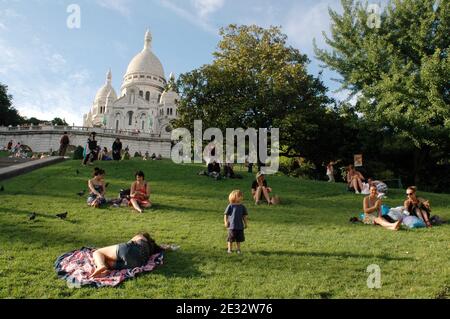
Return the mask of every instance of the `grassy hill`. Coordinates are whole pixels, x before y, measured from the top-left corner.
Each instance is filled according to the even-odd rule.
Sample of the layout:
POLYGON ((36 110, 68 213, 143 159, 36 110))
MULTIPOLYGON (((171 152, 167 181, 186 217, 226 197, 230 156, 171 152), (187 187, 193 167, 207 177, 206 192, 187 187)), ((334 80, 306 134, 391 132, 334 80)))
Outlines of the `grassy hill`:
MULTIPOLYGON (((176 165, 169 161, 133 161, 117 163, 98 163, 107 172, 106 181, 110 183, 106 197, 116 197, 120 188, 128 188, 134 178, 133 174, 136 169, 144 170, 152 187, 154 207, 140 216, 127 208, 91 209, 76 193, 85 188, 92 168, 82 168, 79 161, 68 161, 4 182, 5 191, 0 193, 0 298, 354 298, 445 298, 450 296, 450 225, 423 229, 392 232, 378 227, 350 224, 347 220, 361 211, 363 196, 347 192, 344 185, 302 180, 281 176, 268 177, 268 183, 283 200, 283 205, 275 207, 255 206, 251 199, 250 187, 253 177, 244 173, 244 179, 215 181, 197 174, 201 167, 193 165, 176 165), (161 243, 175 243, 181 246, 180 250, 165 254, 165 264, 153 272, 125 282, 117 288, 96 289, 88 288, 73 290, 67 288, 65 281, 57 279, 52 265, 58 256, 68 251, 85 246, 99 247, 126 241, 140 230, 147 230, 161 243), (244 191, 246 205, 249 211, 249 223, 242 255, 226 255, 226 230, 223 226, 223 215, 229 192, 238 188, 244 191), (372 264, 381 266, 382 289, 368 289, 366 268, 372 264), (63 221, 56 218, 55 213, 69 211, 68 219, 63 221), (33 211, 39 214, 35 221, 28 221, 28 214, 33 211)), ((418 193, 431 200, 433 213, 450 220, 450 195, 418 193)), ((391 190, 385 204, 398 207, 404 200, 404 190, 391 190)))

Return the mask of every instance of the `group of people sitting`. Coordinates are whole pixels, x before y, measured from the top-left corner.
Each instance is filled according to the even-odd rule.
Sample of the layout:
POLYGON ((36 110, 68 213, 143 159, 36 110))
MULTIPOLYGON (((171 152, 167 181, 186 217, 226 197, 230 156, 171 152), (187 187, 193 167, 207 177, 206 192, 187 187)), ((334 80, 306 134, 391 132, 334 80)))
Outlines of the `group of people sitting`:
POLYGON ((223 178, 239 179, 243 179, 242 175, 234 173, 233 164, 229 163, 225 163, 223 166, 223 174, 222 171, 222 165, 218 162, 214 160, 207 164, 207 168, 206 171, 201 171, 198 175, 203 175, 211 177, 215 179, 215 180, 219 180, 223 178))
POLYGON ((357 194, 366 194, 364 195, 370 194, 370 189, 373 185, 376 187, 379 195, 382 196, 387 192, 387 185, 383 182, 378 180, 374 180, 370 178, 365 179, 362 173, 355 169, 354 165, 349 165, 347 169, 347 175, 346 177, 348 189, 349 191, 353 191, 357 194))
MULTIPOLYGON (((363 224, 378 225, 390 230, 398 230, 403 222, 401 217, 397 221, 387 220, 392 218, 383 216, 382 211, 382 200, 378 195, 377 186, 373 185, 370 188, 370 195, 364 198, 363 203, 363 208, 364 214, 362 220, 363 224)), ((422 220, 427 227, 433 227, 430 220, 431 208, 429 200, 418 197, 416 193, 417 191, 416 187, 411 186, 406 189, 406 198, 403 204, 403 207, 410 216, 414 216, 422 220)))
POLYGON ((157 157, 155 153, 154 154, 153 152, 151 156, 150 156, 148 151, 146 151, 145 156, 144 154, 143 160, 162 160, 162 158, 161 154, 157 154, 159 155, 157 157))
MULTIPOLYGON (((131 158, 130 152, 128 146, 124 149, 122 149, 122 143, 119 138, 116 138, 112 146, 111 152, 109 152, 107 147, 103 147, 103 149, 98 145, 98 141, 96 139, 96 133, 92 132, 89 137, 87 141, 86 145, 84 149, 83 160, 83 165, 89 164, 93 166, 93 162, 98 161, 109 161, 113 160, 117 161, 122 160, 130 160, 131 158)), ((160 153, 157 157, 154 152, 150 157, 148 150, 143 158, 145 160, 153 159, 151 160, 161 160, 162 158, 160 153)), ((142 157, 142 155, 139 156, 142 157)))
POLYGON ((99 168, 95 168, 93 174, 93 178, 88 181, 89 194, 87 200, 87 204, 92 207, 98 208, 105 205, 110 204, 116 206, 129 206, 134 208, 138 213, 142 213, 145 208, 149 208, 152 204, 150 200, 151 189, 149 183, 145 180, 145 176, 143 172, 139 171, 135 173, 135 181, 131 184, 131 188, 129 190, 121 191, 118 199, 108 200, 106 198, 106 188, 105 177, 106 173, 105 170, 99 168))

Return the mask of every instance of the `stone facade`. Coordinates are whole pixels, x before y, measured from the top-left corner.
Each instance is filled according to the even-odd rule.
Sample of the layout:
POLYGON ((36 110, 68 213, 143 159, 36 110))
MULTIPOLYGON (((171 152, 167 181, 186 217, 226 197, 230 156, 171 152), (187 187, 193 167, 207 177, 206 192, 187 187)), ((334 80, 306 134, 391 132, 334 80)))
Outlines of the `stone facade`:
POLYGON ((147 31, 144 42, 144 49, 132 59, 124 75, 119 98, 112 86, 112 75, 111 70, 107 73, 106 82, 104 86, 98 90, 91 109, 83 118, 83 126, 104 128, 118 132, 139 132, 162 136, 167 134, 170 129, 170 120, 175 119, 177 115, 177 104, 179 97, 175 90, 175 78, 171 73, 168 83, 165 78, 163 66, 151 49, 152 35, 147 31))
POLYGON ((60 139, 65 130, 69 133, 70 145, 77 146, 85 146, 90 132, 94 131, 97 132, 96 138, 100 147, 106 147, 110 152, 114 141, 118 137, 121 139, 124 149, 128 146, 132 157, 136 151, 145 154, 146 150, 150 153, 160 154, 164 158, 170 158, 171 144, 170 137, 162 137, 146 134, 142 134, 134 135, 130 133, 126 135, 118 135, 111 131, 95 128, 96 129, 65 127, 53 127, 10 128, 4 127, 0 128, 0 146, 5 147, 10 140, 13 140, 14 144, 19 143, 29 146, 33 152, 41 152, 48 153, 50 150, 57 151, 60 145, 60 139))

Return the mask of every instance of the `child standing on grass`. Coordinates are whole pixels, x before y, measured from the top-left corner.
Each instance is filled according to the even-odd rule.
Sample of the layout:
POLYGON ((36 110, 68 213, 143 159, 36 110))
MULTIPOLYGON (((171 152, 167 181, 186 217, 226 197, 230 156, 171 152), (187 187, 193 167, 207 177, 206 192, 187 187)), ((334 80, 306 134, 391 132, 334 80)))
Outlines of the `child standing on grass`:
POLYGON ((236 242, 237 249, 237 253, 240 254, 241 253, 240 246, 241 242, 245 242, 244 230, 248 225, 248 215, 247 210, 245 206, 241 204, 243 200, 243 192, 239 190, 235 190, 230 193, 229 198, 229 204, 226 209, 224 213, 224 225, 228 230, 228 237, 227 241, 228 247, 228 254, 232 253, 232 246, 233 242, 236 242))

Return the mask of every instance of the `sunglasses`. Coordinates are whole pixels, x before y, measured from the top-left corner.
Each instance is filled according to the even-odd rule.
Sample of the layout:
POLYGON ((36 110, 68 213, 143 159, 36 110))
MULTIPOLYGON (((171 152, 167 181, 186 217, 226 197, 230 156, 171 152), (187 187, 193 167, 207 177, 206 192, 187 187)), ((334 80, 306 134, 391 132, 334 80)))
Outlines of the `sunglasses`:
POLYGON ((415 193, 406 193, 407 196, 410 196, 414 194, 415 193))

